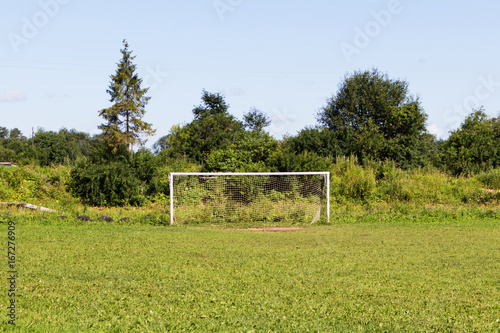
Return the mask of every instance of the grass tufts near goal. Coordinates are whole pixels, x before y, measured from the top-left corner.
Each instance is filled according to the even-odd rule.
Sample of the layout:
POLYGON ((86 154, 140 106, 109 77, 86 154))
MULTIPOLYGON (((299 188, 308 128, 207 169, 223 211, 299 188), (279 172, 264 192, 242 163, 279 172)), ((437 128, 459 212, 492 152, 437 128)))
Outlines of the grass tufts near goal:
POLYGON ((321 220, 329 222, 329 186, 330 172, 266 172, 264 173, 173 173, 169 174, 170 186, 170 204, 171 224, 208 223, 249 223, 253 222, 264 223, 315 223, 321 220))

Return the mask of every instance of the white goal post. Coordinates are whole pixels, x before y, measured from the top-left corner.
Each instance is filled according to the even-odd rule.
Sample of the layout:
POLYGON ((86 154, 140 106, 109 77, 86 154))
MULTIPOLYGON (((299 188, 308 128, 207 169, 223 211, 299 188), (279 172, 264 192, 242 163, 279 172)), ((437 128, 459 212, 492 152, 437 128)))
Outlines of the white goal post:
POLYGON ((330 222, 330 172, 255 172, 233 173, 192 173, 174 172, 169 174, 170 196, 170 224, 178 223, 223 222, 278 222, 285 221, 289 223, 309 222, 314 223, 320 220, 330 222))

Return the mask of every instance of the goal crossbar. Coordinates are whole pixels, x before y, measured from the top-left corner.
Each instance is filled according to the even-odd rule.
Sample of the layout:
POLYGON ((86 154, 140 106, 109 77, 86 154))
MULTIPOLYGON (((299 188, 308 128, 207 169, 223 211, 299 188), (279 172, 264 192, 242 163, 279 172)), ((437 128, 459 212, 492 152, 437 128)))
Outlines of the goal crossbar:
POLYGON ((330 172, 203 172, 199 173, 195 172, 173 172, 169 174, 170 200, 170 224, 173 225, 175 217, 174 208, 174 176, 185 176, 208 177, 237 176, 304 176, 311 175, 323 176, 325 180, 326 191, 326 212, 327 222, 331 221, 330 220, 330 172))

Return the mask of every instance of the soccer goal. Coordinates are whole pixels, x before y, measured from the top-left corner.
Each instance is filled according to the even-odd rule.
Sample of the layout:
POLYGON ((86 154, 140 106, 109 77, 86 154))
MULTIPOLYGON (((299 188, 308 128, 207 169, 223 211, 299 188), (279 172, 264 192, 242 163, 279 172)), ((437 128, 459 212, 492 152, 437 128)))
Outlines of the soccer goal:
POLYGON ((263 172, 259 173, 169 173, 170 189, 170 224, 233 222, 258 222, 313 223, 323 220, 329 222, 330 208, 330 172, 263 172))

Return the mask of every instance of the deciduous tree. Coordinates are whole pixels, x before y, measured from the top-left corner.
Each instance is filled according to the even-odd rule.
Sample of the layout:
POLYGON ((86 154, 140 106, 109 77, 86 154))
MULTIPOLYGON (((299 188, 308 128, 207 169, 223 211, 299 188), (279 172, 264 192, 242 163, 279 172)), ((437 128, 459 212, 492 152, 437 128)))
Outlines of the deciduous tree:
POLYGON ((240 139, 244 132, 243 124, 228 112, 229 105, 225 101, 223 96, 217 93, 210 93, 203 90, 202 103, 193 109, 194 119, 192 122, 184 126, 174 126, 171 130, 166 144, 169 148, 170 152, 170 156, 186 156, 200 162, 204 160, 212 150, 220 149, 224 149, 235 143, 240 139))
POLYGON ((322 108, 318 114, 318 120, 321 125, 334 132, 342 140, 348 143, 349 154, 355 154, 362 161, 368 158, 383 159, 393 159, 402 167, 412 165, 413 161, 416 156, 422 135, 426 132, 425 124, 427 117, 418 98, 409 93, 409 84, 403 80, 392 80, 385 74, 380 73, 376 68, 370 71, 361 71, 345 77, 336 95, 329 99, 326 106, 322 108))
POLYGON ((246 129, 253 131, 262 131, 263 129, 271 124, 271 121, 268 116, 261 111, 255 108, 252 108, 249 112, 244 115, 244 125, 246 129))
POLYGON ((455 175, 467 175, 487 170, 487 169, 500 166, 500 127, 499 118, 489 118, 482 108, 470 114, 459 128, 451 133, 449 137, 442 145, 440 155, 440 160, 446 170, 455 175))

